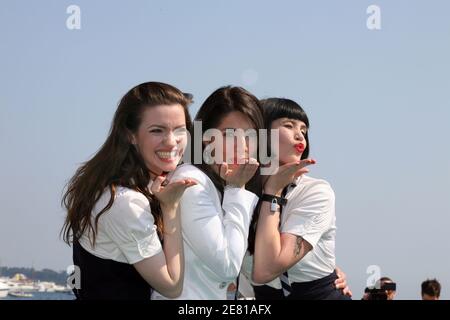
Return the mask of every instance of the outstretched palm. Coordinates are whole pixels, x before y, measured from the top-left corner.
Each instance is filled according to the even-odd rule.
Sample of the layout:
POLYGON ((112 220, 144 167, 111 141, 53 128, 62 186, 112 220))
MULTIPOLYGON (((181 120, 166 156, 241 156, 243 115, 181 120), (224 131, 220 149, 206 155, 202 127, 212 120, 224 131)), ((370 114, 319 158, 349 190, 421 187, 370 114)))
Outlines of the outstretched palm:
POLYGON ((151 191, 160 202, 162 206, 171 206, 176 207, 178 204, 185 190, 190 187, 197 184, 195 180, 188 178, 178 180, 170 183, 164 186, 163 185, 165 178, 164 176, 158 176, 152 184, 151 191))
POLYGON ((302 160, 285 164, 279 167, 277 172, 269 177, 264 185, 264 189, 273 193, 279 193, 287 185, 292 182, 301 175, 309 172, 308 166, 316 163, 315 159, 304 159, 302 160))

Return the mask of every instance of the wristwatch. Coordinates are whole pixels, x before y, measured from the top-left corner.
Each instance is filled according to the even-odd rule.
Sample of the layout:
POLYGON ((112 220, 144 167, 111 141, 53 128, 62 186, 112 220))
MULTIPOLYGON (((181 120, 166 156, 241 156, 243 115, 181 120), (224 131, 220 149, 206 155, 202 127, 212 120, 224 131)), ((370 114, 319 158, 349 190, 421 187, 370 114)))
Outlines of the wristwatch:
POLYGON ((287 204, 287 199, 273 195, 265 194, 263 194, 261 199, 262 201, 266 201, 271 203, 270 210, 272 212, 277 212, 277 210, 279 206, 283 206, 287 204))

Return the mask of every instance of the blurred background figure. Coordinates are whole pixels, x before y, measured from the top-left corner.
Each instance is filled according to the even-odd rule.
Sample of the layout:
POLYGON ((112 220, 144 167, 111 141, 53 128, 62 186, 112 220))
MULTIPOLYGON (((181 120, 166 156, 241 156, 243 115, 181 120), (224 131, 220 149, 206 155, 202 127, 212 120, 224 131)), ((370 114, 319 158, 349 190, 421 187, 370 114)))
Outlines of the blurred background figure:
POLYGON ((366 288, 362 300, 394 300, 396 292, 396 283, 391 279, 387 277, 381 277, 376 283, 374 287, 370 287, 366 288))
POLYGON ((437 279, 428 279, 421 283, 421 292, 422 300, 439 300, 441 288, 441 286, 437 279))

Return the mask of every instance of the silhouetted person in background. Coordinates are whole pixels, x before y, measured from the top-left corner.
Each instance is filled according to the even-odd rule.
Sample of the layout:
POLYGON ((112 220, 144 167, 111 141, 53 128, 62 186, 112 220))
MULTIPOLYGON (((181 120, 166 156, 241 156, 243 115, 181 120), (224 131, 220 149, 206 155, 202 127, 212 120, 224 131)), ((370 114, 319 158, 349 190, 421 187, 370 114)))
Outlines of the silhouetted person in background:
POLYGON ((396 283, 391 279, 387 277, 381 277, 376 283, 374 287, 365 288, 365 292, 362 300, 394 300, 396 292, 396 283))
POLYGON ((422 300, 439 300, 440 296, 441 286, 439 282, 435 279, 427 279, 426 281, 422 282, 421 287, 421 292, 422 300))

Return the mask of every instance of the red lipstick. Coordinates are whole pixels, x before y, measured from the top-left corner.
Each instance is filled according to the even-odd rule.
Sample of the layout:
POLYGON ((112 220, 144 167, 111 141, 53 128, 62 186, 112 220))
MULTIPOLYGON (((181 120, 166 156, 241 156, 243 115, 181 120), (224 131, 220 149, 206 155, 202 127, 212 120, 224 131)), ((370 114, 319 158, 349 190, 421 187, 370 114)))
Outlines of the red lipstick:
POLYGON ((302 153, 305 149, 305 148, 304 144, 300 143, 298 144, 297 144, 293 147, 295 148, 297 152, 302 153))

